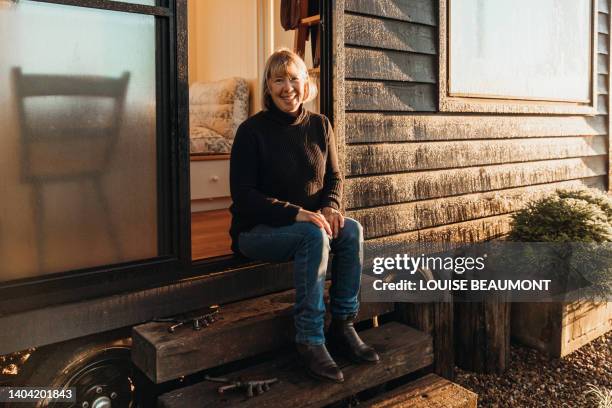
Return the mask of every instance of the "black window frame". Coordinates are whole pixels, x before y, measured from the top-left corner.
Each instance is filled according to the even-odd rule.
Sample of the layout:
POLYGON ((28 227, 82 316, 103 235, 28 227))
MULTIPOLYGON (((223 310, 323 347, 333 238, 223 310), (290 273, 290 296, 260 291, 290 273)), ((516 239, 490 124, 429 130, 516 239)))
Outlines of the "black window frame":
POLYGON ((155 17, 156 113, 156 117, 158 236, 158 256, 153 258, 68 271, 9 281, 0 283, 0 315, 14 313, 64 303, 119 293, 135 289, 157 286, 174 281, 191 267, 188 124, 182 119, 188 116, 187 48, 187 0, 156 0, 156 6, 128 3, 109 0, 30 0, 38 2, 93 9, 149 15, 155 17))

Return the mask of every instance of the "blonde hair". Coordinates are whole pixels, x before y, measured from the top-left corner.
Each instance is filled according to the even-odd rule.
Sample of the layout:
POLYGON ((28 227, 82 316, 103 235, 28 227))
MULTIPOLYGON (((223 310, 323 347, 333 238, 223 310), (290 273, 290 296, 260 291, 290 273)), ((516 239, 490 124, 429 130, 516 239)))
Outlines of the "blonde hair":
POLYGON ((306 85, 306 94, 303 102, 306 103, 314 99, 317 95, 317 89, 315 84, 310 80, 307 67, 305 63, 301 57, 287 48, 281 48, 270 55, 265 65, 262 83, 262 109, 269 110, 273 103, 268 84, 268 80, 279 74, 286 74, 290 64, 294 64, 298 69, 302 76, 306 85))

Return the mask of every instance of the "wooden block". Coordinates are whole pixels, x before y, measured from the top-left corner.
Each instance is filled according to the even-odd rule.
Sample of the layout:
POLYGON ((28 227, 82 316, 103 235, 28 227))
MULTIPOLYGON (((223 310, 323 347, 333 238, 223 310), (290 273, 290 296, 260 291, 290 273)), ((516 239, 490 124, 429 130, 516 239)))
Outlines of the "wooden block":
POLYGON ((360 407, 367 408, 477 408, 477 394, 458 385, 433 374, 428 375, 377 398, 360 404, 360 407))
MULTIPOLYGON (((293 340, 293 327, 292 310, 294 302, 294 290, 283 292, 223 306, 220 315, 222 319, 205 329, 196 332, 189 327, 181 327, 174 333, 168 333, 167 329, 170 324, 152 322, 137 326, 133 330, 132 360, 153 382, 160 383, 199 371, 279 348, 293 340)), ((393 311, 393 303, 363 303, 358 318, 362 320, 393 311)))
POLYGON ((392 322, 379 327, 362 332, 363 339, 377 349, 381 356, 381 363, 374 365, 348 365, 339 360, 345 377, 345 383, 339 384, 317 381, 307 376, 293 354, 281 357, 276 360, 230 374, 230 378, 254 379, 275 377, 280 380, 265 394, 249 399, 241 392, 229 392, 220 396, 216 390, 219 384, 205 382, 164 394, 158 399, 158 406, 162 408, 195 407, 255 407, 259 408, 286 407, 320 407, 376 385, 415 371, 433 363, 433 349, 431 336, 397 322, 392 322))

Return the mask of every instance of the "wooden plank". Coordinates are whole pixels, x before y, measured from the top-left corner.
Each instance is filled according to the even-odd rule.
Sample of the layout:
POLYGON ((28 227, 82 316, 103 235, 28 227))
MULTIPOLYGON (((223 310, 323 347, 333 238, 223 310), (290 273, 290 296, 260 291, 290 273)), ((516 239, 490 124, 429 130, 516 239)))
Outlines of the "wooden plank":
MULTIPOLYGON (((399 245, 405 244, 410 245, 411 250, 414 250, 414 245, 418 245, 418 253, 428 254, 429 253, 440 252, 442 243, 457 243, 461 244, 470 243, 481 242, 505 235, 510 231, 510 221, 511 219, 509 215, 497 216, 468 221, 460 223, 425 229, 373 239, 366 241, 367 248, 384 248, 390 245, 394 248, 399 248, 399 245)), ((375 253, 375 250, 369 250, 370 253, 375 253)))
POLYGON ((597 54, 597 72, 601 74, 608 74, 609 70, 608 63, 609 56, 607 55, 601 54, 597 54))
POLYGON ((437 93, 434 85, 392 82, 374 82, 346 81, 346 110, 353 110, 397 111, 436 111, 436 97, 437 93))
POLYGON ((599 95, 597 98, 597 113, 600 115, 606 115, 608 112, 608 96, 606 95, 599 95))
POLYGON ((280 382, 272 386, 270 391, 255 398, 247 399, 242 392, 229 392, 220 396, 216 390, 219 384, 205 382, 164 394, 158 400, 159 408, 198 407, 227 407, 232 406, 265 408, 286 407, 321 407, 363 390, 415 371, 430 365, 433 361, 432 341, 430 336, 397 322, 391 322, 380 327, 362 332, 363 340, 377 349, 381 356, 381 363, 374 365, 348 365, 339 360, 345 379, 345 383, 337 384, 313 380, 306 375, 294 355, 279 358, 273 361, 227 375, 233 378, 265 378, 276 377, 280 382))
POLYGON ((425 376, 373 399, 359 404, 363 408, 434 408, 438 407, 451 408, 477 408, 477 403, 478 395, 452 382, 433 374, 429 374, 425 376))
POLYGON ((437 60, 434 56, 395 51, 366 49, 360 48, 346 47, 346 62, 345 78, 401 81, 434 83, 436 82, 437 60))
POLYGON ((544 196, 559 188, 570 189, 587 186, 605 190, 605 180, 603 176, 593 178, 569 181, 480 193, 437 199, 348 211, 346 215, 359 221, 364 228, 365 239, 369 239, 396 234, 481 218, 500 215, 516 211, 524 206, 527 202, 544 196))
POLYGON ((348 175, 361 175, 454 168, 502 163, 521 162, 602 155, 607 153, 607 136, 586 136, 582 137, 546 138, 466 141, 362 145, 347 146, 346 171, 348 175))
POLYGON ((602 74, 598 74, 597 77, 597 93, 600 95, 608 95, 608 91, 609 87, 608 84, 608 75, 602 74))
POLYGON ((435 28, 422 25, 418 25, 410 23, 357 15, 345 14, 345 44, 414 52, 435 55, 437 36, 435 28))
POLYGON ((434 7, 434 1, 430 0, 380 0, 376 1, 366 0, 345 0, 345 10, 351 12, 372 15, 399 20, 430 25, 437 25, 436 13, 434 7))
POLYGON ((609 14, 609 0, 598 0, 598 12, 603 13, 609 14))
MULTIPOLYGON (((133 339, 132 360, 153 382, 160 383, 209 368, 273 350, 291 342, 293 338, 293 324, 292 313, 294 301, 294 290, 288 291, 223 306, 221 313, 222 318, 208 328, 198 331, 194 331, 187 327, 178 330, 174 333, 167 333, 168 324, 152 322, 133 327, 133 339)), ((393 303, 364 303, 360 309, 358 319, 363 320, 393 311, 393 303)))
POLYGON ((609 42, 608 35, 606 34, 598 33, 597 37, 598 41, 597 48, 597 52, 600 54, 609 54, 609 42))
POLYGON ((598 20, 597 25, 598 33, 607 34, 609 34, 609 22, 608 24, 609 15, 606 13, 602 13, 602 11, 598 12, 598 20))
POLYGON ((395 142, 450 140, 490 139, 567 136, 607 135, 607 123, 605 119, 600 117, 574 116, 557 117, 553 116, 512 116, 456 115, 405 115, 374 113, 346 113, 345 132, 348 143, 395 142))
POLYGON ((420 172, 347 179, 345 185, 347 208, 351 209, 455 195, 489 191, 494 190, 604 175, 607 171, 607 156, 596 156, 592 157, 565 159, 513 164, 420 172))

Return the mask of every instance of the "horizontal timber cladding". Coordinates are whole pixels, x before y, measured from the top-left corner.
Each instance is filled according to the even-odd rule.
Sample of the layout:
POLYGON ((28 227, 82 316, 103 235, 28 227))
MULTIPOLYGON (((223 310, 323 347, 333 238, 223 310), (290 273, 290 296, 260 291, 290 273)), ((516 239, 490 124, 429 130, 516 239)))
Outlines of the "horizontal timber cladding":
POLYGON ((598 39, 597 52, 601 54, 609 54, 609 39, 607 34, 598 33, 598 39))
POLYGON ((485 140, 382 144, 348 146, 346 150, 346 174, 351 175, 375 174, 442 169, 494 164, 592 156, 607 154, 607 136, 587 136, 585 137, 547 138, 491 140, 485 140))
POLYGON ((599 12, 598 15, 598 33, 605 34, 609 34, 609 29, 607 17, 608 17, 606 13, 599 12))
POLYGON ((430 83, 437 83, 435 74, 437 67, 438 60, 436 56, 403 52, 386 50, 379 50, 360 48, 346 47, 345 52, 345 77, 348 79, 355 78, 362 79, 383 80, 417 82, 430 83))
POLYGON ((379 111, 383 110, 392 111, 436 111, 436 106, 435 99, 437 95, 437 89, 435 85, 403 82, 373 82, 351 81, 346 80, 345 85, 346 110, 370 110, 379 111))
POLYGON ((528 201, 539 198, 552 192, 557 189, 570 189, 586 186, 604 189, 606 179, 602 176, 591 178, 500 190, 439 199, 435 199, 349 211, 347 215, 359 221, 363 225, 366 240, 379 237, 476 219, 506 214, 522 208, 528 201))
POLYGON ((417 252, 412 244, 409 250, 415 252, 429 253, 439 251, 445 247, 439 244, 444 242, 465 243, 480 242, 504 235, 509 232, 511 219, 509 214, 473 220, 460 223, 425 229, 368 240, 366 243, 366 248, 372 248, 381 245, 389 244, 394 245, 405 243, 419 243, 417 252))
POLYGON ((347 208, 352 209, 450 196, 547 183, 598 176, 607 174, 607 155, 512 164, 502 164, 489 166, 395 174, 389 175, 349 178, 345 182, 346 204, 347 208))
POLYGON ((535 137, 607 135, 607 120, 602 117, 568 116, 564 117, 518 116, 496 116, 474 115, 467 116, 451 115, 402 115, 378 113, 346 113, 345 134, 347 143, 399 142, 472 139, 521 138, 535 137))
POLYGON ((369 0, 345 0, 345 10, 348 11, 362 14, 366 14, 399 20, 430 25, 436 25, 437 23, 435 16, 434 2, 431 0, 379 0, 375 1, 369 0))
POLYGON ((611 86, 609 78, 610 26, 610 0, 598 0, 596 47, 597 74, 595 79, 598 114, 594 116, 576 115, 509 115, 474 113, 438 113, 438 0, 344 0, 344 60, 345 96, 344 145, 345 195, 347 214, 363 223, 367 244, 415 242, 434 247, 436 242, 468 242, 481 241, 506 234, 510 227, 510 214, 526 204, 559 188, 593 187, 603 189, 607 187, 609 152, 609 98, 611 86))
POLYGON ((597 93, 601 95, 607 95, 608 93, 608 79, 607 75, 602 74, 598 74, 597 79, 597 93))
POLYGON ((608 99, 606 95, 598 95, 597 98, 597 114, 600 115, 607 115, 608 111, 607 103, 608 99))
POLYGON ((371 47, 436 55, 437 33, 437 28, 423 25, 409 23, 402 21, 397 21, 365 16, 347 14, 344 16, 345 22, 345 44, 371 47))
POLYGON ((597 68, 597 72, 601 74, 608 74, 608 67, 607 60, 608 56, 605 54, 597 54, 597 64, 598 64, 597 68))

